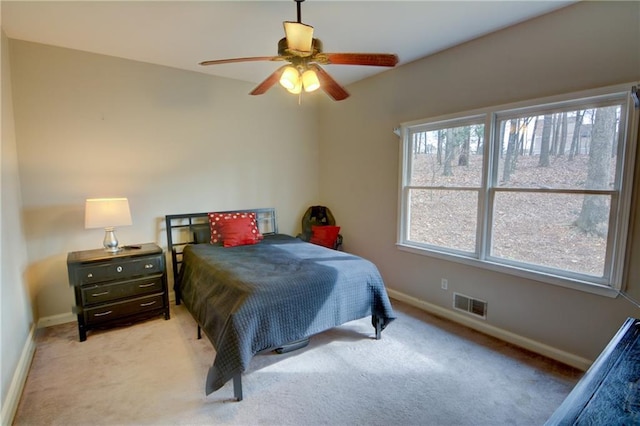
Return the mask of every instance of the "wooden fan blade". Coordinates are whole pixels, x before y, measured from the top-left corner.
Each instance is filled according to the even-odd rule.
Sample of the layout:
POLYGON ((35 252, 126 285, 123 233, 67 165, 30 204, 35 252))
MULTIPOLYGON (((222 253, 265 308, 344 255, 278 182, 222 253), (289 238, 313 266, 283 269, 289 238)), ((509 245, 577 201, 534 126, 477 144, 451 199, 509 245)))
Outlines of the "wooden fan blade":
POLYGON ((384 67, 394 67, 398 62, 398 57, 394 54, 372 53, 325 53, 321 55, 326 58, 326 64, 347 65, 383 66, 384 67))
POLYGON ((313 69, 318 77, 320 84, 321 89, 325 91, 330 97, 337 101, 343 100, 349 97, 349 93, 326 72, 322 68, 315 64, 309 64, 309 68, 313 69))
POLYGON ((287 66, 286 65, 279 68, 274 72, 270 75, 250 92, 250 95, 259 95, 263 94, 271 88, 275 83, 279 81, 283 71, 287 66))
POLYGON ((212 65, 234 63, 242 62, 265 61, 273 61, 284 60, 285 58, 278 56, 267 56, 263 57, 250 57, 238 58, 215 60, 211 60, 200 62, 199 65, 205 66, 212 65))

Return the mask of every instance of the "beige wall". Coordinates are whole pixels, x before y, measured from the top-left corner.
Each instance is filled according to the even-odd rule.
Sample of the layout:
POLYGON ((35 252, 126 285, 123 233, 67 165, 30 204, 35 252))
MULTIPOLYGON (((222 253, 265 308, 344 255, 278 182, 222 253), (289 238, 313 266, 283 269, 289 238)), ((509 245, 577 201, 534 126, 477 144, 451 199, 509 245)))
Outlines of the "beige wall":
POLYGON ((39 318, 69 313, 74 302, 66 271, 66 255, 70 251, 101 247, 104 230, 84 230, 84 199, 94 197, 121 196, 129 198, 133 225, 116 230, 121 244, 154 242, 166 247, 163 218, 166 214, 263 207, 276 207, 281 231, 295 234, 305 210, 319 195, 317 120, 316 106, 309 97, 300 107, 295 99, 276 89, 260 97, 247 96, 253 84, 159 66, 27 42, 10 40, 19 165, 29 265, 27 275, 39 318))
MULTIPOLYGON (((377 264, 389 288, 451 311, 453 290, 488 301, 488 319, 481 325, 494 327, 586 359, 594 359, 627 316, 640 316, 640 310, 622 298, 613 299, 401 251, 395 246, 398 202, 399 140, 391 131, 401 123, 422 118, 590 88, 640 80, 640 2, 581 2, 559 11, 442 52, 350 86, 352 97, 340 104, 324 102, 321 108, 321 198, 332 210, 342 227, 346 249, 369 258, 377 264), (449 291, 440 289, 440 278, 448 278, 449 291)), ((640 295, 639 266, 635 261, 634 280, 629 283, 629 292, 640 295)), ((640 225, 635 226, 633 257, 640 257, 640 225)))
POLYGON ((28 344, 28 339, 33 322, 33 315, 26 281, 24 275, 28 264, 26 245, 22 229, 20 186, 12 101, 11 74, 9 65, 8 40, 4 32, 0 30, 1 36, 1 115, 0 172, 0 332, 1 368, 0 375, 2 410, 2 422, 10 415, 11 405, 18 401, 7 402, 8 392, 24 349, 28 344))

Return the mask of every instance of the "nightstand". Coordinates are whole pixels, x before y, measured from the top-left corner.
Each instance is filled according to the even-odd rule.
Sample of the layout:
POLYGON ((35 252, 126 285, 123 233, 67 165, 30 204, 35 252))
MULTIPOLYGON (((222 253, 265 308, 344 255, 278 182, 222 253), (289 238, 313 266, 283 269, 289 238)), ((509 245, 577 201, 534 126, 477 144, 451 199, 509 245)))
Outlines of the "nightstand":
POLYGON ((73 310, 77 317, 80 342, 86 340, 88 330, 110 326, 127 324, 161 314, 167 321, 170 317, 165 261, 163 250, 155 244, 149 243, 136 246, 128 246, 116 253, 109 253, 102 249, 68 252, 67 263, 69 284, 74 287, 75 303, 73 310))

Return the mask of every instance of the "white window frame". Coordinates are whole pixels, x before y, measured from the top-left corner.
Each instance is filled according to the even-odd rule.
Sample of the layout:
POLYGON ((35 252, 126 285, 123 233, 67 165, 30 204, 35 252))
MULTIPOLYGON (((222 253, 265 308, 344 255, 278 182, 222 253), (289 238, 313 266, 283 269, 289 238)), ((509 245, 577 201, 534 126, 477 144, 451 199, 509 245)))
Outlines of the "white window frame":
MULTIPOLYGON (((632 210, 632 196, 638 133, 639 110, 635 107, 631 89, 639 83, 629 83, 586 91, 555 96, 408 122, 400 124, 400 163, 397 246, 401 250, 518 276, 538 281, 611 297, 615 297, 622 288, 628 249, 627 238, 632 210), (618 148, 621 161, 616 173, 616 187, 610 191, 597 191, 611 196, 611 213, 607 244, 612 249, 605 262, 604 278, 585 279, 584 275, 566 271, 562 274, 550 268, 514 262, 501 258, 490 256, 489 251, 491 239, 492 205, 496 192, 512 190, 498 187, 495 183, 497 173, 499 152, 495 147, 498 121, 528 110, 540 112, 546 104, 553 108, 588 98, 600 104, 626 96, 626 116, 621 117, 618 148), (476 250, 472 253, 410 241, 408 231, 410 214, 409 199, 412 145, 409 135, 411 130, 422 128, 440 128, 448 124, 458 125, 479 119, 484 119, 483 175, 479 193, 476 250)), ((567 191, 551 189, 550 193, 566 193, 567 191)), ((512 189, 522 192, 522 188, 512 189)))

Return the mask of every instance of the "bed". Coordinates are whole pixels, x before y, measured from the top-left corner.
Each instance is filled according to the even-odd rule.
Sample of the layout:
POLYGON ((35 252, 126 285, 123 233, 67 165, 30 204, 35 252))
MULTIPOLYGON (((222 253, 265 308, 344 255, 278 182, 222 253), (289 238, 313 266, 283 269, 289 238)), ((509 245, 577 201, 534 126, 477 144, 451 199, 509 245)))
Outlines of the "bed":
POLYGON ((383 281, 375 265, 362 258, 306 242, 288 235, 278 234, 275 208, 233 211, 255 213, 257 225, 263 238, 259 243, 229 247, 210 243, 208 213, 166 215, 166 225, 168 245, 172 258, 176 304, 183 303, 198 324, 198 334, 201 329, 216 349, 216 355, 207 375, 205 389, 207 396, 220 388, 232 379, 235 400, 242 400, 241 374, 246 371, 253 356, 265 350, 301 346, 310 336, 351 321, 371 316, 376 339, 380 339, 382 330, 395 318, 383 281))

